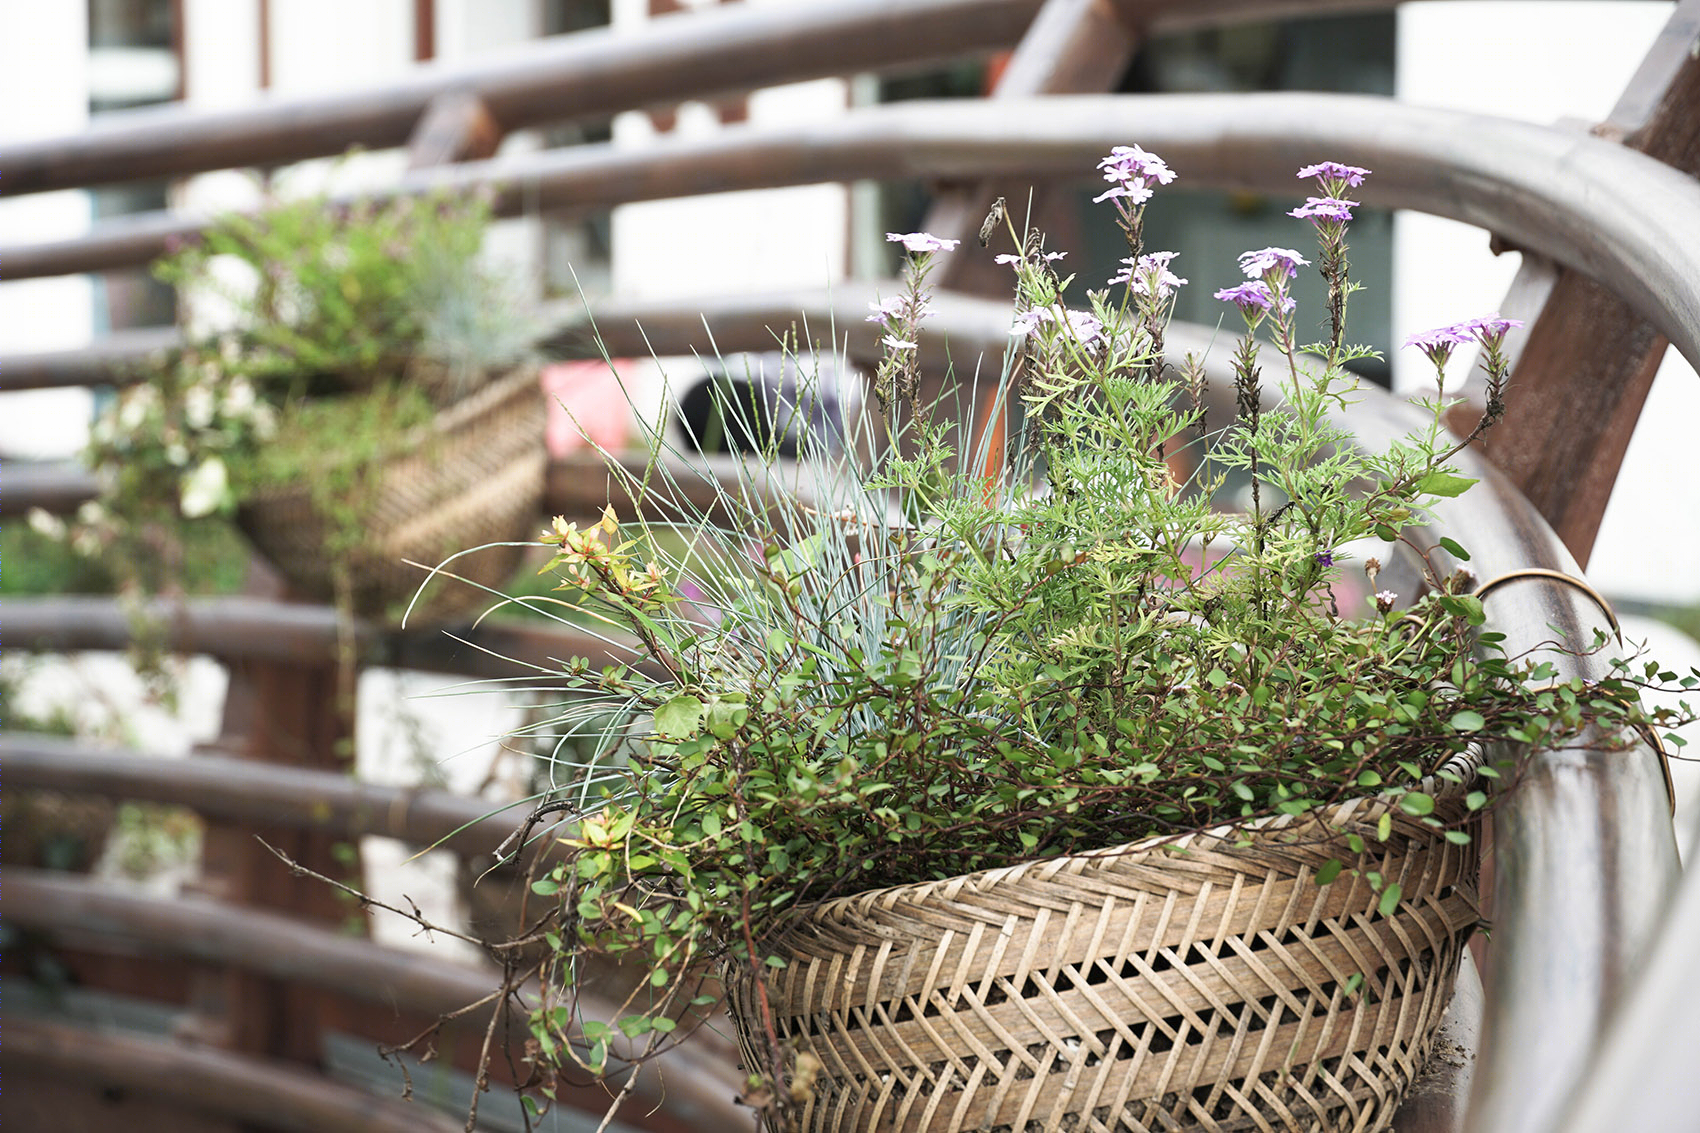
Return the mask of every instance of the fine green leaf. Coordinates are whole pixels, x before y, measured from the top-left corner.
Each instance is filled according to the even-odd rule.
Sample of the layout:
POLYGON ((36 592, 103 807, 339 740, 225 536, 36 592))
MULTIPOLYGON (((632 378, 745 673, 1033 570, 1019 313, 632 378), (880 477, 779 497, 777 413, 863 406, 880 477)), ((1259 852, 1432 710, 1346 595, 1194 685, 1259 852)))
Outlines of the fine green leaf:
POLYGON ((1457 497, 1479 481, 1475 479, 1458 476, 1437 470, 1428 474, 1418 482, 1417 489, 1422 492, 1445 498, 1457 497))
POLYGON ((1486 725, 1484 717, 1474 710, 1464 709, 1451 716, 1450 725, 1457 732, 1474 732, 1482 730, 1486 725))
POLYGON ((687 739, 698 733, 704 714, 704 703, 698 698, 689 694, 679 694, 655 709, 654 722, 657 733, 670 739, 687 739))

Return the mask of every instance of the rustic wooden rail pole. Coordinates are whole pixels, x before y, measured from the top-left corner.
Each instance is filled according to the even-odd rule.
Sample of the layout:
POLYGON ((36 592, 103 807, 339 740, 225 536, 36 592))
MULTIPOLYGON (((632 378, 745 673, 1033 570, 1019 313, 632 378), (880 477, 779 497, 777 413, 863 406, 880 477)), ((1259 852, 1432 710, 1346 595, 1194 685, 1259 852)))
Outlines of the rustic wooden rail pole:
MULTIPOLYGON (((1011 56, 989 97, 994 102, 1032 96, 1100 92, 1112 89, 1133 57, 1139 38, 1133 24, 1135 4, 1113 4, 1105 0, 1047 0, 1011 56)), ((1066 188, 1074 183, 1072 178, 1062 186, 1055 183, 1032 185, 1014 181, 941 184, 922 226, 924 231, 968 243, 977 239, 983 221, 996 198, 1002 195, 1013 212, 1019 232, 1031 193, 1034 224, 1051 234, 1053 246, 1072 246, 1074 233, 1062 229, 1075 223, 1066 188)), ((987 257, 951 256, 940 260, 932 276, 935 286, 975 294, 1008 294, 1010 273, 987 257)), ((989 239, 1002 251, 1009 237, 1000 225, 989 239)))
MULTIPOLYGON (((15 1076, 66 1083, 73 1088, 92 1079, 101 1082, 120 1101, 129 1093, 174 1104, 175 1110, 206 1116, 190 1127, 196 1133, 217 1127, 207 1123, 208 1116, 225 1120, 224 1128, 287 1130, 302 1133, 457 1133, 462 1124, 423 1106, 386 1098, 303 1071, 289 1071, 216 1049, 138 1039, 33 1019, 8 1019, 4 1057, 15 1076)), ((27 1128, 77 1128, 78 1117, 56 1105, 50 1093, 24 1089, 8 1102, 9 1114, 27 1128)), ((174 1112, 171 1128, 185 1128, 174 1112)), ((90 1121, 102 1121, 102 1116, 87 1114, 90 1121)))
MULTIPOLYGON (((501 984, 498 969, 445 963, 414 952, 376 945, 275 913, 240 909, 206 899, 157 897, 125 892, 114 886, 32 869, 9 870, 9 923, 58 939, 77 940, 97 931, 107 947, 137 949, 154 958, 244 969, 296 988, 313 988, 332 996, 344 1029, 377 1042, 398 1042, 421 1029, 433 1016, 453 1012, 486 997, 501 984)), ((706 1031, 689 1046, 666 1053, 640 1082, 621 1122, 654 1133, 692 1133, 704 1129, 730 1129, 749 1124, 750 1114, 732 1101, 740 1084, 731 1042, 706 1031)), ((460 1025, 440 1051, 467 1072, 475 1071, 485 1014, 460 1025)), ((568 1107, 599 1115, 606 1106, 609 1093, 598 1084, 564 1082, 559 1094, 568 1107)), ((279 1063, 253 1061, 253 1073, 287 1085, 300 1073, 279 1063)), ((583 1005, 587 1018, 616 1018, 619 1003, 590 993, 583 1005)), ((423 1129, 439 1118, 432 1110, 415 1104, 423 1129)))
MULTIPOLYGON (((238 109, 201 110, 167 107, 114 113, 77 135, 0 146, 9 196, 336 155, 355 145, 380 149, 406 145, 435 99, 472 94, 504 132, 546 123, 600 118, 623 111, 843 73, 901 68, 1004 47, 1018 40, 1042 0, 827 0, 783 7, 730 6, 656 22, 638 36, 605 28, 578 32, 472 64, 424 66, 397 83, 335 94, 273 99, 238 109)), ((1187 0, 1168 0, 1166 7, 1184 8, 1187 0)))
MULTIPOLYGON (((1519 409, 1484 439, 1483 450, 1549 521, 1581 564, 1586 566, 1626 449, 1669 340, 1643 316, 1600 284, 1573 269, 1527 254, 1502 307, 1503 314, 1527 321, 1528 330, 1507 340, 1515 362, 1510 384, 1519 394, 1519 409)), ((1700 0, 1683 0, 1609 117, 1590 132, 1652 157, 1693 178, 1700 172, 1700 0)), ((1454 412, 1459 420, 1479 414, 1483 392, 1479 380, 1465 387, 1469 403, 1454 412)))
MULTIPOLYGON (((591 209, 629 201, 864 177, 976 178, 1005 173, 1080 177, 1113 145, 1136 137, 1171 161, 1193 185, 1264 192, 1292 191, 1295 169, 1320 155, 1345 153, 1376 170, 1374 205, 1417 209, 1485 228, 1598 279, 1650 321, 1693 361, 1700 354, 1700 221, 1695 204, 1700 188, 1681 172, 1611 142, 1510 120, 1416 107, 1359 95, 1267 94, 1255 95, 1064 96, 991 103, 911 103, 867 109, 807 128, 729 127, 710 139, 680 141, 635 153, 594 146, 456 166, 424 180, 416 173, 399 191, 424 191, 437 186, 518 185, 498 192, 497 208, 591 209)), ((86 270, 86 261, 122 250, 123 262, 144 262, 164 246, 97 232, 74 242, 0 249, 16 279, 25 261, 52 272, 86 270)), ((158 220, 158 233, 195 231, 196 221, 158 220)))

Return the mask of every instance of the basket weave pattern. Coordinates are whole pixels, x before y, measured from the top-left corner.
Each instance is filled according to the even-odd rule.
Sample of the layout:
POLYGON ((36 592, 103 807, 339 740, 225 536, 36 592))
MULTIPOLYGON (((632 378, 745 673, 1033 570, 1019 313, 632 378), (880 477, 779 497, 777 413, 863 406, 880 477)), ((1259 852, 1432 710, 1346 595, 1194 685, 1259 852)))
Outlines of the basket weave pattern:
MULTIPOLYGON (((487 543, 528 540, 536 534, 546 458, 543 443, 545 405, 534 367, 523 367, 493 380, 471 396, 442 411, 430 426, 414 434, 380 469, 360 525, 361 541, 344 558, 351 576, 355 612, 372 616, 413 597, 428 573, 407 561, 433 566, 457 552, 487 543)), ((244 501, 237 521, 256 547, 304 597, 328 601, 334 596, 334 565, 326 550, 330 527, 305 484, 274 489, 244 501)), ((414 614, 433 620, 448 620, 488 605, 493 597, 475 587, 448 578, 434 581, 414 614)), ((494 547, 455 560, 445 568, 483 585, 499 589, 516 571, 525 547, 494 547)))
MULTIPOLYGON (((814 1131, 1079 1131, 1381 1130, 1422 1065, 1446 1004, 1465 940, 1476 922, 1474 845, 1452 846, 1430 827, 1395 811, 1392 836, 1355 864, 1402 886, 1403 900, 1390 918, 1377 913, 1378 897, 1360 875, 1317 887, 1314 872, 1332 857, 1353 864, 1340 839, 1306 842, 1286 819, 1263 825, 1248 848, 1211 832, 824 901, 786 924, 769 949, 791 961, 771 978, 769 992, 780 1038, 814 1053, 824 1064, 801 1126, 814 1131)), ((748 1066, 763 1066, 750 986, 734 973, 727 986, 748 1066)), ((1357 799, 1332 810, 1334 828, 1373 828, 1387 804, 1357 799)), ((1436 817, 1457 818, 1461 803, 1444 797, 1436 817)))

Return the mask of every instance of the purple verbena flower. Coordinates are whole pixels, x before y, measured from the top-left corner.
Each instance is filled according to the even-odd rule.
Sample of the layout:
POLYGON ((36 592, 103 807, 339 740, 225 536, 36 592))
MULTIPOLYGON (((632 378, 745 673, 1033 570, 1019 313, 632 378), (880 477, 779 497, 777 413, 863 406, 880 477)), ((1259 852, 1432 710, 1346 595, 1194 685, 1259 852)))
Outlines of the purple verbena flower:
POLYGON ((1265 278, 1275 270, 1284 270, 1286 279, 1296 277, 1298 267, 1310 264, 1308 260, 1293 249, 1269 247, 1259 250, 1243 252, 1238 260, 1239 266, 1246 276, 1253 279, 1265 278))
POLYGON ((1016 316, 1009 331, 1013 335, 1031 337, 1044 325, 1054 323, 1061 325, 1084 346, 1092 344, 1102 337, 1102 326, 1096 317, 1086 312, 1073 310, 1059 305, 1032 308, 1016 316))
POLYGON ((1155 282, 1157 298, 1166 298, 1188 282, 1172 273, 1167 265, 1179 254, 1171 251, 1160 251, 1141 256, 1136 260, 1130 257, 1122 259, 1123 269, 1108 281, 1111 286, 1126 283, 1135 294, 1147 295, 1151 293, 1151 285, 1155 282))
POLYGON ((1128 200, 1131 205, 1141 205, 1150 199, 1153 195, 1152 190, 1142 185, 1120 185, 1111 188, 1093 198, 1093 203, 1099 203, 1114 198, 1120 198, 1128 200))
POLYGON ((1290 211, 1287 215, 1301 219, 1311 219, 1313 223, 1334 222, 1342 223, 1352 220, 1351 208, 1357 206, 1360 202, 1332 197, 1310 197, 1303 206, 1290 211))
MULTIPOLYGON (((1000 264, 1019 265, 1022 261, 1022 256, 1018 254, 999 254, 994 257, 994 262, 1000 264)), ((1041 257, 1044 262, 1052 262, 1062 259, 1068 254, 1064 251, 1046 252, 1041 257)))
POLYGON ((1334 562, 1332 554, 1326 551, 1322 551, 1314 554, 1313 559, 1319 566, 1326 567, 1331 567, 1334 562))
POLYGON ((864 320, 871 323, 886 323, 900 315, 904 309, 905 301, 905 296, 895 296, 869 303, 870 314, 864 320))
POLYGON ((887 232, 886 239, 890 242, 902 243, 906 250, 912 253, 922 253, 953 250, 960 241, 959 239, 940 238, 924 232, 901 233, 887 232))
POLYGON ((1472 341, 1471 335, 1461 328, 1466 324, 1457 324, 1452 326, 1442 327, 1416 333, 1408 337, 1404 343, 1405 347, 1418 347, 1437 368, 1444 366, 1455 346, 1472 341))
POLYGON ((1361 167, 1350 166, 1331 161, 1327 161, 1301 168, 1296 175, 1300 179, 1318 178, 1324 181, 1339 181, 1352 188, 1360 186, 1371 171, 1361 167))
POLYGON ((1098 166, 1103 172, 1105 180, 1126 185, 1136 185, 1149 189, 1153 184, 1164 185, 1171 183, 1176 176, 1159 157, 1135 145, 1113 147, 1110 155, 1100 160, 1098 166))
POLYGON ((1027 337, 1035 333, 1040 325, 1049 320, 1049 313, 1047 308, 1033 308, 1016 314, 1013 320, 1009 331, 1011 335, 1027 337))
MULTIPOLYGON (((1275 307, 1275 297, 1268 285, 1259 280, 1252 280, 1232 288, 1220 289, 1213 294, 1216 299, 1235 304, 1249 317, 1255 315, 1259 317, 1275 307)), ((1282 313, 1292 310, 1295 302, 1289 297, 1282 297, 1281 308, 1282 313)))
POLYGON ((1096 317, 1089 313, 1062 307, 1062 321, 1068 332, 1084 346, 1092 344, 1102 338, 1102 325, 1096 317))
POLYGON ((1451 329, 1472 338, 1484 344, 1497 343, 1510 329, 1523 327, 1524 321, 1502 317, 1497 312, 1492 315, 1468 320, 1454 325, 1451 329))

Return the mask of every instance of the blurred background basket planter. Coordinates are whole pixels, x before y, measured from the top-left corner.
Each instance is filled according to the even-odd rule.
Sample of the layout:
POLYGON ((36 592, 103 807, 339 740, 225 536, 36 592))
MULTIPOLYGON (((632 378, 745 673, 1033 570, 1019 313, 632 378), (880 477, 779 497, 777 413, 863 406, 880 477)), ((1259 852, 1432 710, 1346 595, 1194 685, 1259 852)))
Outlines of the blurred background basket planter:
MULTIPOLYGON (((335 600, 337 571, 347 571, 353 612, 372 617, 406 604, 427 580, 427 571, 409 563, 433 567, 459 550, 508 541, 523 543, 534 537, 540 511, 546 457, 542 442, 545 408, 536 367, 526 365, 501 374, 464 399, 443 409, 432 424, 407 436, 391 455, 371 467, 369 481, 356 504, 357 520, 345 533, 317 502, 312 484, 285 485, 250 496, 238 507, 237 520, 245 534, 303 598, 335 600)), ((444 568, 479 586, 444 577, 433 580, 411 616, 440 622, 473 613, 497 600, 478 586, 500 589, 514 576, 526 547, 489 547, 458 558, 444 568)))
MULTIPOLYGON (((767 947, 791 963, 769 979, 769 1002, 779 1038, 813 1054, 822 1065, 799 1127, 814 1131, 902 1130, 907 1132, 1109 1130, 1383 1130, 1427 1057, 1476 914, 1477 851, 1381 800, 1355 799, 1324 812, 1324 822, 1366 838, 1366 855, 1350 854, 1343 833, 1318 840, 1316 821, 1270 820, 1254 829, 1249 845, 1223 829, 865 893, 817 904, 786 923, 767 947), (1372 870, 1403 892, 1390 914, 1364 876, 1372 870), (1335 858, 1358 870, 1319 887, 1316 872, 1335 858), (1392 821, 1385 843, 1370 837, 1384 814, 1392 821)), ((758 1003, 749 982, 734 975, 727 986, 747 1065, 764 1065, 758 1003)), ((1446 785, 1433 816, 1450 824, 1465 818, 1464 787, 1446 785)))

